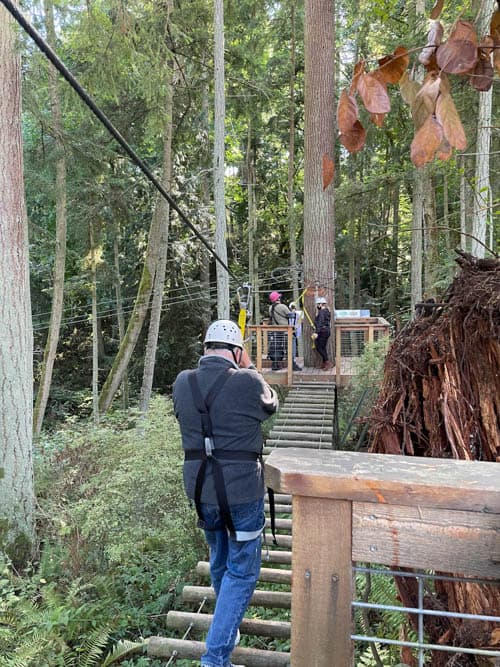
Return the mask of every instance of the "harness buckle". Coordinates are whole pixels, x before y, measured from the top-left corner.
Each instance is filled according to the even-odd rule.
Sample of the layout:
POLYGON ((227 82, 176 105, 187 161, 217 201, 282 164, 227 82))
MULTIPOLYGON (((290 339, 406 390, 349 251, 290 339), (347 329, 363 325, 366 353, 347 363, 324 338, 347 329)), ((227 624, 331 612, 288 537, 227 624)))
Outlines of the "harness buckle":
POLYGON ((205 453, 208 458, 211 457, 214 450, 214 445, 213 438, 208 436, 204 438, 205 452, 205 453))

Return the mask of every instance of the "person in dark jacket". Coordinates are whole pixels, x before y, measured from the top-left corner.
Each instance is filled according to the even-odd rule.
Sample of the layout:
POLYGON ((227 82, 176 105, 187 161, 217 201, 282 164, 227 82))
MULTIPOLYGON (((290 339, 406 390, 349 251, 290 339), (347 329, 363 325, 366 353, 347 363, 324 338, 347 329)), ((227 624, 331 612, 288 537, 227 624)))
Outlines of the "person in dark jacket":
POLYGON ((312 336, 315 340, 315 348, 322 360, 321 370, 328 370, 333 367, 333 363, 328 360, 327 344, 331 333, 331 314, 324 297, 318 297, 316 300, 316 305, 317 311, 315 319, 315 331, 312 336))
POLYGON ((240 330, 234 322, 220 319, 210 325, 205 336, 205 352, 196 370, 181 372, 176 378, 173 389, 174 411, 180 425, 184 454, 184 485, 187 496, 195 502, 210 551, 210 574, 216 597, 214 616, 206 640, 206 650, 200 663, 205 667, 231 667, 230 656, 237 638, 239 626, 252 596, 260 572, 262 531, 264 527, 264 483, 261 456, 263 440, 260 424, 278 409, 277 395, 254 368, 244 347, 240 330), (199 403, 194 395, 193 381, 197 386, 208 412, 211 434, 203 427, 199 403), (223 506, 216 471, 221 469, 230 518, 228 522, 223 506), (196 491, 200 467, 204 459, 207 460, 201 493, 196 491))

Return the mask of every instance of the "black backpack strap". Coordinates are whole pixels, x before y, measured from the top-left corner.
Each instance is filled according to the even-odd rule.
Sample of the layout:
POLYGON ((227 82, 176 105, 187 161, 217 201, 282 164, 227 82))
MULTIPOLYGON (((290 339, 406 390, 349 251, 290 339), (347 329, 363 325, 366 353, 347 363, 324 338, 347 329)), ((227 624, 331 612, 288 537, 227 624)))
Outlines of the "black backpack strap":
POLYGON ((271 487, 267 487, 268 498, 269 502, 270 521, 271 527, 271 532, 273 539, 273 544, 278 547, 278 543, 276 537, 275 512, 275 502, 274 491, 271 487))

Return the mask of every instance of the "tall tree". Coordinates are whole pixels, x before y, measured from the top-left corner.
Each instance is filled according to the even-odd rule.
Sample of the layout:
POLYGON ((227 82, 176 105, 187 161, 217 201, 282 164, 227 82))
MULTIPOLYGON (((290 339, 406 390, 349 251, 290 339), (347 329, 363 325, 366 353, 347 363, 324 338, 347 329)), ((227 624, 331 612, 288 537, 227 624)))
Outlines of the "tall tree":
MULTIPOLYGON (((335 34, 334 0, 305 0, 305 61, 304 196, 304 277, 306 286, 314 286, 317 282, 328 300, 333 316, 335 303, 334 283, 335 273, 335 244, 334 191, 333 179, 328 175, 333 167, 334 155, 335 109, 334 64, 335 34)), ((311 347, 307 346, 305 350, 305 364, 311 366, 315 361, 311 347)), ((310 312, 314 312, 314 292, 310 291, 306 299, 306 306, 310 312)), ((330 359, 333 346, 334 336, 330 337, 330 359)))
MULTIPOLYGON (((478 93, 479 98, 477 126, 476 158, 474 188, 474 197, 471 246, 472 254, 480 258, 484 258, 485 252, 486 233, 490 196, 490 180, 489 175, 490 161, 491 121, 493 86, 487 91, 478 93)), ((480 38, 488 33, 490 20, 494 7, 494 0, 481 0, 477 25, 480 38)))
MULTIPOLYGON (((214 108, 214 143, 213 166, 215 217, 216 221, 215 236, 215 249, 220 258, 227 264, 225 192, 224 182, 225 170, 225 97, 224 46, 224 21, 223 0, 214 0, 214 75, 215 85, 214 108)), ((217 305, 218 319, 229 319, 229 277, 225 269, 217 262, 216 270, 217 280, 217 305)))
POLYGON ((289 100, 289 135, 288 158, 287 201, 289 232, 290 256, 290 264, 292 268, 292 282, 293 300, 297 302, 299 295, 299 290, 297 264, 298 264, 297 251, 296 226, 294 201, 295 201, 294 191, 295 153, 295 116, 296 110, 295 106, 296 52, 296 37, 295 4, 296 0, 290 0, 290 20, 291 26, 290 59, 289 100))
POLYGON ((33 351, 29 275, 27 220, 24 197, 23 160, 21 125, 21 92, 20 59, 15 47, 15 37, 11 18, 0 4, 0 130, 0 256, 0 416, 0 550, 6 550, 19 565, 26 561, 32 553, 34 537, 34 503, 32 449, 32 357, 33 351))
MULTIPOLYGON (((167 201, 162 197, 158 197, 155 208, 154 215, 159 217, 159 249, 155 274, 148 335, 144 363, 144 369, 140 400, 140 409, 144 414, 148 410, 152 389, 156 356, 165 282, 168 242, 170 207, 167 201)), ((171 191, 172 173, 172 149, 174 72, 172 59, 168 57, 165 68, 166 74, 165 122, 163 136, 164 145, 163 156, 162 185, 167 191, 171 191)), ((172 8, 172 4, 170 0, 167 3, 166 32, 168 32, 168 25, 172 8)))
MULTIPOLYGON (((66 253, 66 163, 61 106, 57 74, 54 68, 49 63, 48 72, 48 79, 50 100, 52 113, 52 128, 54 136, 57 156, 55 165, 56 169, 55 194, 56 204, 56 234, 51 316, 41 371, 41 375, 34 410, 34 435, 38 436, 41 430, 50 390, 53 368, 58 345, 63 306, 66 253)), ((55 49, 56 36, 54 21, 54 10, 52 0, 44 0, 45 19, 48 43, 55 49)))

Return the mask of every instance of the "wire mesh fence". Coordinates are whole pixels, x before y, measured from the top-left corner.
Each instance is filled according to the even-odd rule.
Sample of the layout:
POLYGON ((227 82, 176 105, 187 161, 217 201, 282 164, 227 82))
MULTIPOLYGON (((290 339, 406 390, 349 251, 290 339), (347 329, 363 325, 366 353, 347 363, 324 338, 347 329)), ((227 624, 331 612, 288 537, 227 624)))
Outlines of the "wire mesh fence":
POLYGON ((437 655, 450 654, 450 664, 471 664, 500 665, 500 608, 482 610, 486 613, 469 613, 443 608, 443 599, 436 590, 440 582, 493 586, 498 593, 497 598, 500 606, 500 580, 496 580, 444 575, 429 571, 412 571, 394 570, 381 566, 360 565, 354 567, 355 587, 355 598, 352 603, 356 624, 351 638, 355 643, 356 665, 373 665, 385 667, 389 665, 416 665, 420 666, 437 664, 437 655), (415 592, 416 606, 407 606, 401 602, 399 587, 411 587, 415 592), (468 656, 477 656, 486 662, 462 662, 468 656))

